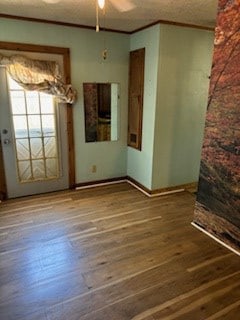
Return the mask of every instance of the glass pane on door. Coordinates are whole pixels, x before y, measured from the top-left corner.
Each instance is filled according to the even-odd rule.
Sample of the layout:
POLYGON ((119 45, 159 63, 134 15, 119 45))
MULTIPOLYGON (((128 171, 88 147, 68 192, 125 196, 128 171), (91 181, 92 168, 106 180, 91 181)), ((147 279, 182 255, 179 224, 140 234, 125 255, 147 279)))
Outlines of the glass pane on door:
POLYGON ((59 157, 57 145, 56 112, 54 97, 46 94, 35 91, 29 91, 25 90, 21 87, 13 80, 8 75, 8 84, 11 106, 13 129, 13 135, 15 144, 18 178, 19 182, 30 182, 42 180, 47 180, 59 178, 59 157))

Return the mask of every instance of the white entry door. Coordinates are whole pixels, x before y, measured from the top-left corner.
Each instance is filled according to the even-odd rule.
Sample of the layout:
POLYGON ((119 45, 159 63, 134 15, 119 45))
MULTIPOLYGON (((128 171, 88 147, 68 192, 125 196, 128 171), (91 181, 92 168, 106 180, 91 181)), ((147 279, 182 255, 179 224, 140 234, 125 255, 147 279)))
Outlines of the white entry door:
POLYGON ((33 91, 26 91, 21 87, 7 75, 5 68, 0 67, 0 130, 8 198, 37 194, 53 191, 67 189, 68 187, 68 169, 66 120, 66 109, 64 105, 57 105, 53 96, 33 91))

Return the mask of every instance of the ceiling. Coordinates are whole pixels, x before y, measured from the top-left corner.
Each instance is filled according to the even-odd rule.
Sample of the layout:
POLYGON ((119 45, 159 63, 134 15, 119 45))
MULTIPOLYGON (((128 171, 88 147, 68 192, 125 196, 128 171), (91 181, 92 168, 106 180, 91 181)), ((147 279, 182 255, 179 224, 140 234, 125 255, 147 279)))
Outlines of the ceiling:
MULTIPOLYGON (((113 0, 106 0, 106 7, 105 28, 110 29, 119 30, 127 32, 131 32, 160 20, 164 20, 213 28, 215 27, 215 23, 218 0, 117 0, 118 3, 131 2, 135 7, 129 11, 119 11, 112 5, 113 0)), ((95 0, 0 0, 0 16, 15 16, 29 18, 41 19, 74 24, 90 26, 94 27, 96 11, 95 6, 95 0)), ((100 11, 100 27, 103 26, 103 15, 100 11)))

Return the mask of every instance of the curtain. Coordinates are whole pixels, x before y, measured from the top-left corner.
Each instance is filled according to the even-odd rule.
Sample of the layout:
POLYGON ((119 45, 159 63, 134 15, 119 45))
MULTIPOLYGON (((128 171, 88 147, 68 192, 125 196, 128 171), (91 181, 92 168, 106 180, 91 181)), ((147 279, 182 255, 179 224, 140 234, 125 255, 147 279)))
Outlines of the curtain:
POLYGON ((26 90, 31 90, 43 92, 49 94, 56 96, 59 102, 62 102, 72 104, 76 101, 77 93, 75 89, 73 89, 71 84, 64 84, 62 81, 62 76, 60 72, 59 65, 54 61, 48 61, 36 60, 30 59, 20 55, 15 55, 8 57, 0 54, 0 65, 5 66, 7 71, 11 77, 15 81, 26 90))

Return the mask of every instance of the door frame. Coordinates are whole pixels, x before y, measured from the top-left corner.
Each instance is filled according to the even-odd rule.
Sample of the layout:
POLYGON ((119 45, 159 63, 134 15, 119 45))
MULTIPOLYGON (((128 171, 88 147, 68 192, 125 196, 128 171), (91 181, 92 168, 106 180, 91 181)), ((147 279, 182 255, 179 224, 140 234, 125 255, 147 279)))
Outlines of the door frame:
MULTIPOLYGON (((43 53, 56 54, 61 55, 63 59, 64 78, 65 84, 71 84, 70 55, 70 49, 68 48, 40 45, 20 43, 10 42, 4 42, 0 41, 0 50, 20 51, 30 52, 43 53)), ((67 110, 67 130, 68 152, 68 157, 69 171, 68 175, 69 181, 69 189, 74 188, 75 186, 75 150, 74 141, 73 118, 73 106, 69 104, 66 104, 67 110)), ((1 184, 0 195, 0 200, 6 199, 7 192, 5 180, 2 186, 1 184)), ((5 178, 5 172, 4 165, 0 165, 0 176, 5 178)), ((3 164, 2 154, 0 152, 0 163, 3 164)))

